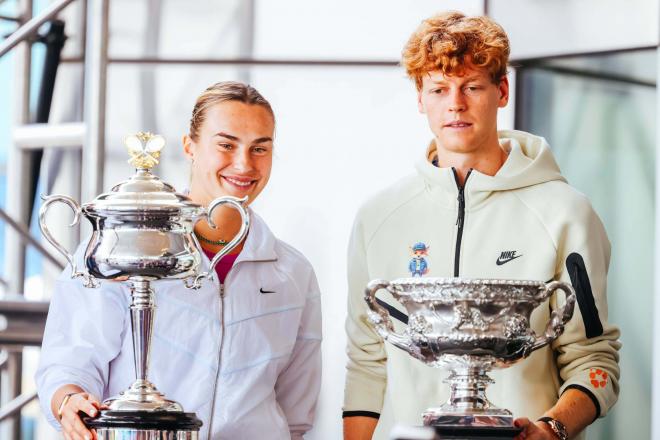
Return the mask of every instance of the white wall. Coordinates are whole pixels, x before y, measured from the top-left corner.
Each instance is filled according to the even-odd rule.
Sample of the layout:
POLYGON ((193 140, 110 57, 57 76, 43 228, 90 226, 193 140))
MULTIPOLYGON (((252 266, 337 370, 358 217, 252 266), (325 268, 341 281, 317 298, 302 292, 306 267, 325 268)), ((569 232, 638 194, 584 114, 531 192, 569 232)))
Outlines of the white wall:
MULTIPOLYGON (((358 207, 371 194, 413 170, 413 162, 420 157, 430 137, 425 118, 417 113, 413 83, 407 80, 402 68, 259 68, 254 74, 254 82, 274 103, 279 120, 276 144, 278 157, 269 190, 258 203, 258 208, 278 235, 298 248, 313 262, 323 293, 323 381, 316 424, 308 439, 321 440, 341 438, 341 415, 346 357, 344 327, 346 312, 346 248, 353 219, 358 207)), ((275 58, 398 60, 404 43, 422 19, 444 9, 460 9, 473 14, 481 12, 482 1, 348 1, 316 2, 287 0, 275 2, 261 1, 257 7, 255 57, 275 58)))

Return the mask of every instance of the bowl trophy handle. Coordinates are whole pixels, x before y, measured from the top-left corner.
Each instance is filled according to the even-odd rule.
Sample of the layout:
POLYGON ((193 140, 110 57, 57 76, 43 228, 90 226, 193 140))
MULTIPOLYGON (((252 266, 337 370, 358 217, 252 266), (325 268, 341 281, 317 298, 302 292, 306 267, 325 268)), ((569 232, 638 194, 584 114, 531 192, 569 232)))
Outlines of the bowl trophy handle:
POLYGON ((204 278, 208 278, 214 271, 216 266, 221 259, 239 245, 248 233, 250 222, 249 214, 243 204, 247 202, 248 197, 239 198, 231 196, 224 196, 215 199, 210 203, 206 215, 207 221, 212 228, 217 228, 212 219, 212 215, 215 209, 223 205, 227 204, 237 210, 241 217, 241 226, 238 234, 214 256, 210 263, 209 270, 196 276, 191 282, 189 278, 184 280, 186 288, 195 289, 201 288, 201 282, 204 278))
POLYGON ((369 308, 367 315, 369 320, 373 325, 381 337, 391 343, 395 346, 407 352, 416 357, 419 355, 414 351, 411 339, 395 332, 390 316, 389 312, 377 302, 375 295, 378 290, 382 289, 386 289, 391 285, 387 280, 377 279, 368 283, 365 293, 365 300, 369 308))
POLYGON ((565 302, 563 306, 558 309, 552 311, 550 318, 545 330, 544 335, 537 337, 535 343, 530 347, 529 353, 541 348, 557 339, 563 333, 565 324, 571 319, 573 315, 576 298, 575 292, 573 288, 569 283, 557 281, 553 281, 545 285, 545 289, 542 295, 545 298, 549 297, 555 290, 562 290, 565 294, 565 302))
POLYGON ((71 276, 72 279, 82 277, 84 287, 91 288, 99 287, 99 283, 85 271, 78 271, 73 255, 68 252, 51 234, 46 224, 45 218, 48 210, 52 204, 59 202, 63 203, 70 207, 74 214, 74 218, 68 227, 72 227, 79 223, 80 219, 81 207, 73 198, 65 195, 55 195, 47 196, 41 195, 43 202, 39 212, 39 225, 43 235, 50 244, 53 245, 58 252, 65 257, 70 266, 72 271, 71 276))

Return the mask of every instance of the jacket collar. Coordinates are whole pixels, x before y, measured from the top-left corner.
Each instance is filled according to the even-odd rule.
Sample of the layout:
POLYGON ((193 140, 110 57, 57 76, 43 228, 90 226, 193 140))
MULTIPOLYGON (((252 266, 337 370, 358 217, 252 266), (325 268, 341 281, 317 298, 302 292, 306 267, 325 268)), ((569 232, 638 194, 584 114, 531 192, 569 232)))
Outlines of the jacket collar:
MULTIPOLYGON (((248 233, 242 250, 235 260, 234 264, 245 261, 248 262, 266 262, 277 261, 278 257, 275 249, 276 239, 262 218, 255 213, 252 209, 248 207, 248 212, 250 219, 250 224, 248 233)), ((202 251, 202 266, 205 272, 209 270, 211 259, 202 251)), ((216 279, 216 274, 211 274, 212 279, 216 279)))
MULTIPOLYGON (((434 198, 447 207, 455 207, 459 190, 452 167, 442 168, 432 164, 435 157, 435 144, 432 140, 426 152, 426 156, 416 163, 416 169, 423 177, 434 198)), ((505 174, 513 167, 525 162, 526 159, 516 144, 512 145, 508 142, 500 140, 502 148, 508 152, 508 156, 505 162, 495 176, 488 176, 476 170, 472 170, 469 177, 464 185, 466 209, 474 208, 486 200, 492 191, 492 183, 497 181, 501 172, 505 174)))
POLYGON ((250 227, 243 249, 237 258, 236 263, 243 261, 276 261, 278 258, 275 249, 276 238, 262 218, 258 215, 250 208, 247 209, 250 217, 250 227))
MULTIPOLYGON (((488 176, 474 169, 465 184, 466 201, 466 208, 475 207, 486 200, 493 192, 517 189, 526 187, 553 180, 565 181, 561 174, 547 143, 544 139, 530 134, 518 131, 499 131, 498 135, 501 148, 508 153, 507 158, 502 166, 494 176, 488 176)), ((432 163, 437 154, 434 141, 431 141, 424 158, 416 163, 417 170, 426 182, 427 188, 433 195, 435 199, 450 207, 455 205, 458 188, 451 168, 438 168, 432 163)))

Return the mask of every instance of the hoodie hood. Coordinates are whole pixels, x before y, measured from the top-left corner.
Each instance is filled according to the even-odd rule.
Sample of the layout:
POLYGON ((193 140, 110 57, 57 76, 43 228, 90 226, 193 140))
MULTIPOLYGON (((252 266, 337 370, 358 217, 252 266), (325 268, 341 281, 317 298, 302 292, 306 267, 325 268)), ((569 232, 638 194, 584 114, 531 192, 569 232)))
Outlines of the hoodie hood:
MULTIPOLYGON (((498 131, 498 136, 501 147, 508 152, 508 157, 502 166, 494 176, 488 176, 476 170, 472 171, 465 185, 465 191, 472 196, 472 201, 477 202, 487 197, 489 193, 517 189, 551 181, 557 181, 566 182, 560 171, 548 144, 544 138, 520 131, 510 130, 498 131)), ((455 195, 458 188, 451 168, 439 168, 432 164, 432 160, 437 156, 437 148, 433 140, 427 150, 426 157, 418 162, 416 168, 430 186, 439 186, 441 190, 455 195)))

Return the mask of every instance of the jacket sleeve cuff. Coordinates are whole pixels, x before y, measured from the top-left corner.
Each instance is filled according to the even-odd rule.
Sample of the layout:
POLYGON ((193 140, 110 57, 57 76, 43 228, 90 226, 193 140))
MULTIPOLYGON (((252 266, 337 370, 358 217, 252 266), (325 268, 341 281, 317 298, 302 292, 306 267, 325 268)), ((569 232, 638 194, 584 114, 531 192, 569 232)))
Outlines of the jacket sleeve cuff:
POLYGON ((379 415, 382 409, 386 384, 385 378, 366 373, 360 373, 349 370, 347 373, 343 413, 345 418, 347 413, 360 412, 364 412, 379 415))
POLYGON ((343 411, 342 416, 342 418, 353 417, 359 416, 362 417, 368 417, 376 419, 380 419, 380 414, 378 413, 373 412, 369 411, 343 411))
POLYGON ((612 406, 614 405, 618 398, 618 384, 615 377, 610 375, 608 371, 598 368, 591 368, 578 373, 563 384, 559 391, 559 396, 569 389, 578 389, 587 395, 592 401, 596 408, 596 418, 604 417, 612 406))

